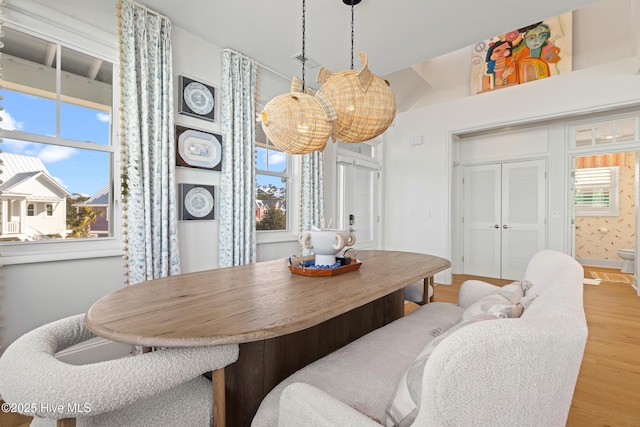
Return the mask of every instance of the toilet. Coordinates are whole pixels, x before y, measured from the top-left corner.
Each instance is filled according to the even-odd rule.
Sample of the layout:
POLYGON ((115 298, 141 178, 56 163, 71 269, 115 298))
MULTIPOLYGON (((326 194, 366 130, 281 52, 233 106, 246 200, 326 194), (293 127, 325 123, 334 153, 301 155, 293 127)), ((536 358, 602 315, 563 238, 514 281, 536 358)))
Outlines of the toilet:
POLYGON ((621 273, 628 273, 635 274, 635 249, 624 249, 622 248, 617 250, 617 255, 623 260, 623 264, 621 268, 621 273))

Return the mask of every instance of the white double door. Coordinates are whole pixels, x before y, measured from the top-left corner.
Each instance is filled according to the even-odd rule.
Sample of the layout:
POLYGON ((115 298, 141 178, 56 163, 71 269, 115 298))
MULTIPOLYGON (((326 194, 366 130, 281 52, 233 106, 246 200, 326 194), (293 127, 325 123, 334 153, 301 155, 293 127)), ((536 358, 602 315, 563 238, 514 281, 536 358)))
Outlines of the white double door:
POLYGON ((546 247, 546 160, 530 160, 464 167, 463 195, 463 268, 465 274, 513 280, 517 280, 523 277, 526 267, 533 254, 546 247))

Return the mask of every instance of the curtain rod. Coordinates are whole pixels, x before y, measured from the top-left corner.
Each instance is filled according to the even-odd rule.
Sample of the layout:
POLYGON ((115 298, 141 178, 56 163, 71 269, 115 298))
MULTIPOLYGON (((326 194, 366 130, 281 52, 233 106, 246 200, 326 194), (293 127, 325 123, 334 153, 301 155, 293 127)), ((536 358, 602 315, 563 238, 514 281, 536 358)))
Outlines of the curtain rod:
POLYGON ((287 77, 280 73, 262 64, 254 59, 247 56, 242 53, 230 48, 226 48, 222 50, 224 51, 228 51, 242 56, 252 61, 258 66, 264 70, 271 73, 272 74, 285 80, 286 81, 291 81, 291 77, 287 77))
MULTIPOLYGON (((171 20, 168 16, 161 14, 161 13, 149 8, 145 5, 132 0, 125 0, 131 3, 135 6, 142 9, 163 19, 171 20)), ((126 1, 124 0, 122 0, 122 1, 126 1)))

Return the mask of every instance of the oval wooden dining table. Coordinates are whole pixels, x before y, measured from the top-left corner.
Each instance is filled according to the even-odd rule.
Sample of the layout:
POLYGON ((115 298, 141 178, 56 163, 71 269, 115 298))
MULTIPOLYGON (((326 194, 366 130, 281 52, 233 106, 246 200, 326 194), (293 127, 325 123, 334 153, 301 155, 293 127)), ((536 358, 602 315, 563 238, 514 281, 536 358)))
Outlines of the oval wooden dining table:
POLYGON ((404 287, 419 280, 430 281, 435 274, 450 267, 450 262, 443 258, 425 254, 396 251, 359 250, 356 257, 362 264, 358 270, 329 277, 310 277, 291 273, 284 259, 184 274, 152 280, 120 289, 103 297, 90 307, 85 318, 86 326, 98 336, 119 342, 148 347, 187 347, 237 343, 240 347, 239 360, 235 363, 214 372, 214 426, 248 426, 264 396, 282 380, 297 370, 369 332, 404 315, 404 287))

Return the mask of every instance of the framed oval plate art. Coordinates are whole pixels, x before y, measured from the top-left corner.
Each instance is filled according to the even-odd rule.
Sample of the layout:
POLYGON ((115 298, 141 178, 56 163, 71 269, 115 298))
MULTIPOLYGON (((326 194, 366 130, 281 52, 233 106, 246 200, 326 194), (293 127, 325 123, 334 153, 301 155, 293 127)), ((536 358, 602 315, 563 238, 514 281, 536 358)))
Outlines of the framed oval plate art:
POLYGON ((207 169, 217 171, 221 171, 222 147, 222 139, 221 135, 201 131, 180 126, 176 126, 176 142, 177 146, 176 155, 176 166, 199 168, 207 169))

